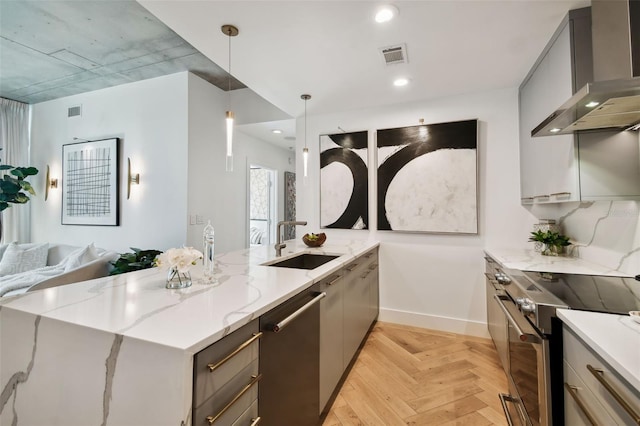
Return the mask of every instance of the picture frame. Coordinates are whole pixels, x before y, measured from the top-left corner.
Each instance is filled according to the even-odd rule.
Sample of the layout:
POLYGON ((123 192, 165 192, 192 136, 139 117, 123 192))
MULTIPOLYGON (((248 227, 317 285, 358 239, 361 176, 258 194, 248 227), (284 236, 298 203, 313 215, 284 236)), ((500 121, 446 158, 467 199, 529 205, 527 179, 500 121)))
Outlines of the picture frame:
POLYGON ((62 166, 63 170, 62 179, 62 225, 119 226, 119 142, 118 138, 102 139, 62 145, 62 166))
POLYGON ((320 228, 364 230, 369 229, 368 204, 368 173, 369 169, 368 152, 368 143, 369 135, 368 130, 320 135, 320 228))
POLYGON ((377 160, 377 210, 378 230, 404 232, 478 235, 478 119, 376 130, 377 160))

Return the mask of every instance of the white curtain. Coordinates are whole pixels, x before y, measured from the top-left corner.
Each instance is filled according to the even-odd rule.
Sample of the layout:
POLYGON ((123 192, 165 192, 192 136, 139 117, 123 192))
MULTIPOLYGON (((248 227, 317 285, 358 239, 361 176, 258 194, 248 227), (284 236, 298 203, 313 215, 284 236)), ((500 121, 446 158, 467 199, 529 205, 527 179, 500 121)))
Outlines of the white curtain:
MULTIPOLYGON (((29 105, 11 100, 0 98, 0 146, 2 150, 0 154, 1 164, 9 164, 14 166, 27 167, 29 159, 29 105)), ((16 241, 21 242, 29 242, 30 236, 30 207, 28 203, 24 205, 14 204, 2 212, 2 242, 8 242, 16 241)))

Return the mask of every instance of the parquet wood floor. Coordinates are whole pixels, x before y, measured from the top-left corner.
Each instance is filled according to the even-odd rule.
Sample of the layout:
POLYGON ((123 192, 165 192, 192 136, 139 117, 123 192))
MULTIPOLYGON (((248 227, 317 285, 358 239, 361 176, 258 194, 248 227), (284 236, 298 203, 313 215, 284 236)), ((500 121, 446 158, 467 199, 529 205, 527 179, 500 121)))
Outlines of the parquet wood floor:
POLYGON ((322 426, 348 426, 363 425, 367 426, 424 425, 507 425, 498 397, 499 392, 507 392, 507 381, 492 342, 486 339, 387 323, 377 322, 324 421, 322 426))

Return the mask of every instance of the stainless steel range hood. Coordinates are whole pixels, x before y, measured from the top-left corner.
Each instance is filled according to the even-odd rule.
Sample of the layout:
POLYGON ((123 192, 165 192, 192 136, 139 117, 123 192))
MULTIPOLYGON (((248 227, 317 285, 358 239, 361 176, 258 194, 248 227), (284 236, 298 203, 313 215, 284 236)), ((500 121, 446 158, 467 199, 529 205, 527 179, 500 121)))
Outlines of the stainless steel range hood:
POLYGON ((624 130, 640 123, 640 0, 593 0, 591 4, 593 60, 593 69, 594 81, 584 86, 531 132, 532 136, 547 136, 573 133, 577 131, 613 128, 624 130))

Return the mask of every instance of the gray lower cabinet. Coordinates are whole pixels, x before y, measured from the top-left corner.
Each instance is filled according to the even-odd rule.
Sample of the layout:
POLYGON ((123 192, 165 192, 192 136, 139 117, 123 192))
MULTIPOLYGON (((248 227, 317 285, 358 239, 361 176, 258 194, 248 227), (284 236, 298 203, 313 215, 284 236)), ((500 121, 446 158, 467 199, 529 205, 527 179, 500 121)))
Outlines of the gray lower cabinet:
POLYGON ((344 269, 320 282, 320 290, 328 295, 320 303, 320 381, 320 412, 324 408, 340 380, 345 368, 343 359, 344 317, 343 301, 344 297, 344 269))
POLYGON ((378 249, 376 248, 355 259, 336 274, 329 277, 321 282, 321 291, 327 292, 327 297, 321 301, 320 312, 320 412, 325 411, 326 406, 345 372, 363 341, 370 327, 377 317, 379 309, 379 298, 378 249))
POLYGON ((258 319, 246 325, 196 354, 194 358, 193 420, 193 426, 226 425, 255 425, 259 424, 258 409, 258 383, 261 378, 259 371, 259 341, 260 337, 258 319))

